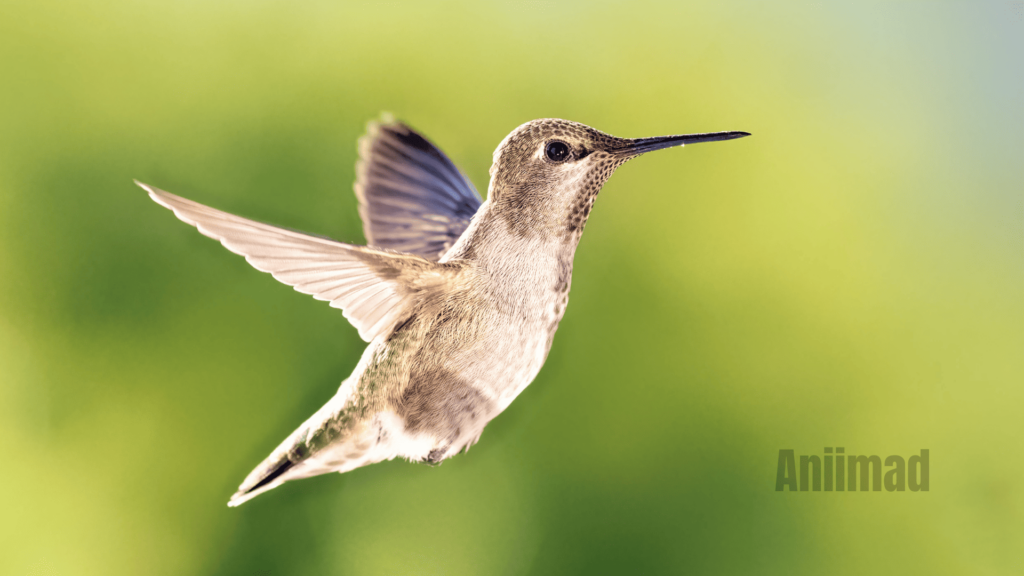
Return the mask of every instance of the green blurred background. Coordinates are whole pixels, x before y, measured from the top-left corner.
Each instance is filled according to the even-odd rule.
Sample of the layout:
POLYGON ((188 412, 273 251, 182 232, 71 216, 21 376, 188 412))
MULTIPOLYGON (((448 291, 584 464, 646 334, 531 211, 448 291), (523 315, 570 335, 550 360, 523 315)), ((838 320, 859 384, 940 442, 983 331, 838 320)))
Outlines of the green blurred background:
POLYGON ((1024 398, 1024 84, 1022 3, 625 3, 50 2, 7 0, 0 4, 0 531, 0 574, 867 574, 1020 574, 1024 529, 1024 463, 1021 456, 1024 398), (721 130, 750 130, 752 138, 661 152, 628 163, 605 186, 577 255, 573 298, 546 366, 532 386, 488 427, 479 446, 435 468, 398 461, 288 484, 234 510, 226 499, 251 469, 333 393, 365 346, 338 312, 275 281, 172 217, 130 182, 135 178, 231 212, 352 242, 363 242, 352 186, 356 139, 380 110, 389 110, 430 136, 484 191, 493 148, 515 126, 538 117, 564 117, 627 137, 721 130), (776 493, 774 489, 778 449, 821 455, 824 446, 845 446, 849 454, 908 455, 931 449, 930 493, 776 493))

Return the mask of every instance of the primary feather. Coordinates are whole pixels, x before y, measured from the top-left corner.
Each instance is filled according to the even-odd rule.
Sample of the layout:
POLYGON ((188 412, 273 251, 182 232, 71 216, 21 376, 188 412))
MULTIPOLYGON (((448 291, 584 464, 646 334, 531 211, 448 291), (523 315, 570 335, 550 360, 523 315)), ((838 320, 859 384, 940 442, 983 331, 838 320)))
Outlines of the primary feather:
POLYGON ((431 271, 438 272, 444 267, 417 256, 351 245, 258 222, 223 212, 138 182, 158 203, 172 210, 179 219, 194 226, 205 235, 220 241, 228 249, 243 256, 256 269, 270 273, 278 280, 342 310, 343 314, 356 328, 363 339, 369 341, 378 335, 385 334, 406 315, 415 298, 431 287, 431 271))
POLYGON ((382 120, 369 123, 366 135, 360 139, 356 181, 354 187, 368 245, 418 255, 434 262, 455 243, 481 205, 481 200, 474 187, 445 154, 425 138, 404 124, 386 116, 382 120))

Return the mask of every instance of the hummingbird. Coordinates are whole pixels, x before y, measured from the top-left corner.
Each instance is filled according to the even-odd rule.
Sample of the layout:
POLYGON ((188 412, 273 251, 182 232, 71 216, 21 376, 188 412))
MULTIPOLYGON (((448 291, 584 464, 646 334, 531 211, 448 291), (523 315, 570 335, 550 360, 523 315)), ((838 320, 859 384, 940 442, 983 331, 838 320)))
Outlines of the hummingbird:
POLYGON ((367 246, 354 245, 238 217, 136 181, 155 202, 278 280, 339 309, 368 344, 354 370, 330 400, 303 423, 246 477, 227 505, 235 507, 286 482, 331 472, 343 472, 397 457, 435 465, 477 443, 486 424, 508 407, 541 370, 567 306, 575 252, 597 195, 617 167, 644 153, 682 145, 742 138, 750 133, 735 131, 631 139, 615 137, 585 125, 561 119, 535 119, 514 129, 494 151, 486 200, 482 200, 471 182, 437 146, 401 121, 387 115, 369 123, 358 144, 355 190, 367 246))

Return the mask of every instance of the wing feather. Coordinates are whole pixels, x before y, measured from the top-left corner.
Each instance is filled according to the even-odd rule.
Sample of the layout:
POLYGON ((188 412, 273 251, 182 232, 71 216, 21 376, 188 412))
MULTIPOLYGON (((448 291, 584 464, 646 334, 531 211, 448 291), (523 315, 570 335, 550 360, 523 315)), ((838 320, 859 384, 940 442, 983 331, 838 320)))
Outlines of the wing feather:
POLYGON ((434 262, 458 239, 481 204, 481 198, 471 183, 437 147, 406 125, 389 117, 369 123, 366 135, 360 139, 355 188, 368 245, 419 255, 434 262))
POLYGON ((243 256, 257 270, 270 273, 278 280, 342 310, 343 314, 357 329, 364 340, 369 341, 378 335, 389 332, 397 322, 405 318, 417 300, 442 285, 444 272, 454 269, 451 265, 434 263, 418 256, 351 245, 250 220, 224 212, 137 182, 156 202, 169 209, 181 220, 196 227, 203 234, 219 241, 228 249, 243 256))

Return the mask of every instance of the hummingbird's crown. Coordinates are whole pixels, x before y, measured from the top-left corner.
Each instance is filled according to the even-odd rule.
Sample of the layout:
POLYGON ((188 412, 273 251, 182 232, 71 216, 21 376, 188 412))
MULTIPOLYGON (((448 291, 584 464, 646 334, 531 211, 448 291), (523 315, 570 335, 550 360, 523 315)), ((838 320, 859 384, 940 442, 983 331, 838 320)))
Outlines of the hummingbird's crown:
POLYGON ((620 153, 633 141, 615 137, 580 123, 561 119, 541 119, 528 122, 514 129, 495 150, 488 196, 513 230, 521 235, 545 233, 577 240, 598 192, 617 167, 632 156, 620 153))
POLYGON ((494 153, 490 175, 493 181, 507 171, 515 172, 515 167, 523 164, 525 160, 535 155, 541 157, 543 145, 549 141, 561 141, 569 145, 576 158, 583 157, 597 150, 605 151, 616 147, 625 141, 581 123, 560 119, 549 118, 530 121, 521 125, 515 129, 499 144, 494 153))

